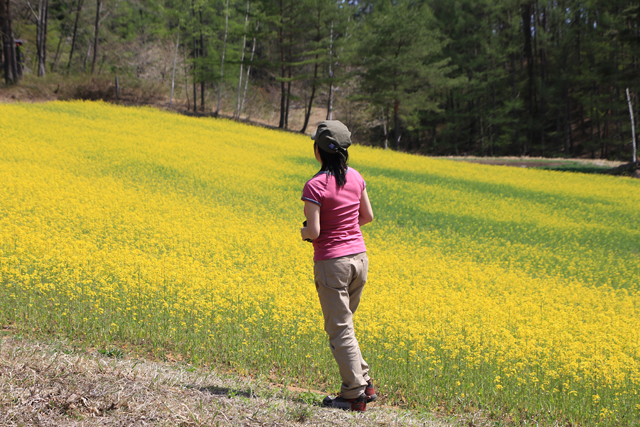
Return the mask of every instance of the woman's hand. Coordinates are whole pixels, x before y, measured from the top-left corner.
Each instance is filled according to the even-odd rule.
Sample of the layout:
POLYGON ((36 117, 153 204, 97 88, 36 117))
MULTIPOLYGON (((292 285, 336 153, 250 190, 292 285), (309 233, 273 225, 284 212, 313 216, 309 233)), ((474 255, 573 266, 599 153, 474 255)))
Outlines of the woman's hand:
POLYGON ((307 227, 304 227, 300 229, 301 236, 302 240, 307 240, 310 238, 306 237, 307 227))

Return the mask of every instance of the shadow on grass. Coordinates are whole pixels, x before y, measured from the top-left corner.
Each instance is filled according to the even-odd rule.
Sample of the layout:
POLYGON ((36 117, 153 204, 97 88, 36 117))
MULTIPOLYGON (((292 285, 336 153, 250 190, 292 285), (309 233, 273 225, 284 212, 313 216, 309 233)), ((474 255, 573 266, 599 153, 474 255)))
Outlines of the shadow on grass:
POLYGON ((580 165, 572 164, 570 165, 548 166, 534 168, 539 169, 554 171, 579 173, 594 174, 604 174, 612 168, 598 166, 580 165))
MULTIPOLYGON (((186 386, 189 388, 213 395, 218 396, 225 396, 231 398, 235 397, 256 398, 259 396, 251 389, 243 389, 226 387, 214 386, 199 387, 195 386, 186 386)), ((322 402, 323 396, 320 395, 311 391, 306 392, 295 392, 285 393, 284 398, 292 402, 314 406, 323 407, 322 402)))
POLYGON ((222 396, 235 397, 239 396, 247 398, 257 397, 251 390, 252 389, 247 390, 237 389, 226 387, 213 386, 201 387, 187 386, 187 388, 192 388, 200 391, 206 393, 213 395, 222 396))

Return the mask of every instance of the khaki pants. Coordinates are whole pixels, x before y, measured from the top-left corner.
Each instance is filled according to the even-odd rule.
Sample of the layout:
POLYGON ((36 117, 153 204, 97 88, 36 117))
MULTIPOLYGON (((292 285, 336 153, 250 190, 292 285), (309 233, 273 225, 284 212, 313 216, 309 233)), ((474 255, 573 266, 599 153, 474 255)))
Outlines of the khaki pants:
POLYGON ((343 398, 348 399, 357 398, 363 393, 369 377, 368 373, 369 367, 362 357, 353 326, 353 315, 358 307, 363 289, 367 279, 368 261, 367 254, 363 253, 328 260, 316 261, 314 265, 315 282, 325 321, 325 330, 329 336, 330 346, 339 369, 342 380, 341 393, 343 398))

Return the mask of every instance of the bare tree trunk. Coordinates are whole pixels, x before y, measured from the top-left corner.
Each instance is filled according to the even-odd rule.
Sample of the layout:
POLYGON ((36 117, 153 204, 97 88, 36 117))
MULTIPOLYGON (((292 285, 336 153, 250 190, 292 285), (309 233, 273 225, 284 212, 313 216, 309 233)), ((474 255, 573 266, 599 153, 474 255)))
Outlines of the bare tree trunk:
POLYGON ((479 116, 480 139, 480 141, 482 156, 486 156, 486 152, 484 144, 484 127, 483 120, 482 116, 479 116))
POLYGON ((327 113, 326 120, 333 120, 333 75, 333 58, 332 60, 333 52, 333 33, 334 25, 332 20, 330 33, 329 52, 329 66, 328 70, 329 78, 329 89, 327 107, 327 113))
POLYGON ((626 92, 629 108, 631 122, 632 140, 633 153, 632 156, 632 162, 636 162, 637 160, 636 145, 635 128, 633 111, 629 92, 629 90, 627 87, 626 92))
POLYGON ((244 30, 243 41, 240 65, 239 80, 237 94, 237 102, 233 117, 236 119, 240 117, 239 108, 240 110, 241 95, 243 75, 243 69, 244 61, 246 46, 246 40, 248 19, 250 7, 250 1, 248 0, 247 3, 247 8, 245 18, 244 30))
MULTIPOLYGON (((118 0, 118 1, 111 11, 108 11, 102 18, 101 16, 103 4, 103 0, 97 0, 97 5, 95 26, 94 45, 94 49, 92 61, 91 74, 93 74, 95 70, 95 66, 97 61, 98 50, 99 40, 99 29, 101 24, 111 13, 113 11, 118 8, 119 5, 122 0, 118 0)), ((106 55, 103 55, 100 70, 106 58, 106 55)))
POLYGON ((225 59, 226 47, 228 32, 229 3, 229 0, 226 1, 225 16, 225 28, 223 40, 223 47, 221 63, 221 74, 219 86, 219 94, 218 103, 216 111, 216 115, 218 115, 220 110, 222 93, 223 79, 223 72, 225 59))
POLYGON ((596 146, 594 134, 594 118, 593 95, 593 89, 590 89, 590 123, 591 139, 590 137, 591 143, 591 158, 595 160, 595 146, 596 146))
MULTIPOLYGON (((290 106, 291 90, 291 81, 290 79, 287 83, 286 98, 285 96, 286 102, 285 107, 284 128, 284 129, 288 129, 288 123, 290 106)), ((288 74, 288 78, 291 79, 291 67, 289 66, 288 74)))
POLYGON ((41 26, 42 30, 41 41, 41 50, 42 54, 40 60, 38 74, 42 76, 46 75, 46 49, 48 29, 48 16, 49 0, 43 0, 44 5, 44 9, 41 13, 41 26))
MULTIPOLYGON (((510 60, 510 67, 511 83, 512 99, 517 99, 518 95, 516 81, 516 75, 515 54, 509 54, 510 60)), ((515 109, 513 109, 513 121, 516 125, 514 131, 514 135, 513 139, 515 144, 514 149, 520 156, 522 152, 522 144, 520 140, 520 134, 518 120, 518 111, 515 109)), ((455 136, 457 140, 457 133, 454 133, 455 136)), ((456 141, 456 152, 458 150, 456 141)))
POLYGON ((381 107, 382 117, 383 126, 384 138, 384 146, 383 146, 385 150, 388 149, 388 133, 387 118, 385 114, 384 107, 381 107))
MULTIPOLYGON (((522 16, 524 40, 524 49, 523 56, 526 58, 528 74, 528 80, 526 102, 529 118, 533 124, 534 120, 534 90, 535 86, 534 81, 534 58, 532 46, 532 17, 533 2, 530 1, 522 5, 522 16)), ((520 153, 521 156, 525 154, 527 142, 533 145, 533 129, 528 125, 526 142, 524 142, 521 148, 520 153)), ((535 26, 535 19, 533 19, 533 22, 535 26)))
POLYGON ((100 25, 100 16, 102 9, 102 0, 97 0, 96 16, 94 30, 94 34, 93 53, 91 69, 91 75, 93 75, 95 70, 96 60, 97 62, 98 48, 99 29, 100 25))
MULTIPOLYGON (((400 132, 400 128, 399 107, 400 103, 398 99, 397 98, 394 102, 394 137, 396 148, 398 151, 400 148, 400 138, 401 140, 400 132)), ((393 89, 397 91, 397 88, 393 89)))
MULTIPOLYGON (((304 134, 308 125, 310 117, 316 90, 317 80, 319 65, 319 53, 316 53, 315 57, 314 72, 313 79, 312 88, 308 105, 308 108, 306 109, 304 121, 301 131, 304 134)), ((318 15, 318 21, 316 29, 316 37, 315 39, 316 43, 320 43, 321 38, 320 30, 321 28, 320 20, 322 18, 318 15)))
POLYGON ((193 100, 194 98, 193 111, 196 112, 197 110, 197 80, 198 62, 197 64, 198 52, 197 41, 194 36, 193 45, 194 43, 194 51, 193 55, 194 59, 193 70, 194 74, 193 81, 193 100))
POLYGON ((75 49, 77 37, 77 32, 80 14, 82 9, 83 4, 83 0, 78 0, 75 20, 72 38, 71 51, 70 49, 69 59, 67 67, 67 70, 69 70, 71 65, 73 56, 75 49))
MULTIPOLYGON (((596 99, 595 110, 596 117, 597 127, 598 142, 600 146, 600 158, 604 158, 604 147, 603 136, 601 128, 600 118, 599 105, 598 99, 596 99)), ((599 87, 596 93, 597 97, 600 93, 599 87)))
POLYGON ((10 0, 0 0, 0 29, 2 33, 3 52, 4 62, 4 72, 6 84, 11 84, 17 81, 19 76, 17 62, 15 41, 14 41, 12 29, 12 21, 10 7, 10 0))
POLYGON ((294 9, 294 3, 292 0, 290 4, 289 33, 289 51, 288 55, 289 63, 287 67, 287 74, 288 78, 287 87, 286 103, 285 114, 285 124, 284 128, 287 129, 289 128, 288 123, 290 112, 291 99, 292 77, 292 71, 293 67, 292 63, 294 58, 293 55, 293 35, 294 31, 293 27, 294 9))
MULTIPOLYGON (((307 110, 305 116, 303 126, 300 133, 305 133, 307 127, 309 122, 310 117, 316 90, 316 83, 318 70, 319 66, 317 61, 314 68, 314 78, 311 92, 307 110)), ((318 58, 318 55, 316 55, 316 62, 318 58)))
MULTIPOLYGON (((540 40, 539 59, 540 57, 540 87, 539 91, 540 97, 540 117, 543 118, 546 114, 547 104, 546 102, 545 87, 547 83, 548 70, 547 72, 548 65, 546 43, 540 40)), ((547 32, 547 11, 545 7, 542 7, 541 11, 538 16, 543 20, 538 25, 542 27, 541 30, 535 30, 537 35, 538 31, 547 32)), ((544 126, 541 127, 540 132, 541 155, 545 156, 545 142, 546 138, 544 126)))
POLYGON ((171 90, 170 101, 168 107, 169 110, 171 107, 173 97, 174 93, 175 83, 175 76, 177 60, 178 50, 179 46, 180 32, 178 31, 177 35, 176 46, 174 56, 173 69, 172 73, 171 90))
MULTIPOLYGON (((288 130, 288 122, 290 110, 291 91, 292 81, 292 66, 290 63, 287 67, 287 76, 288 78, 286 96, 285 118, 284 128, 288 130)), ((290 28, 289 55, 289 61, 293 61, 292 49, 292 45, 293 43, 292 38, 293 30, 294 29, 290 28)))
MULTIPOLYGON (((200 24, 200 38, 199 53, 199 57, 203 58, 205 57, 204 44, 204 38, 202 29, 203 27, 202 10, 201 8, 199 12, 200 24)), ((201 111, 205 112, 205 80, 203 75, 200 82, 201 96, 201 111)), ((201 66, 201 70, 205 67, 201 66)))
MULTIPOLYGON (((250 74, 251 69, 251 65, 247 66, 247 72, 245 80, 245 84, 242 99, 238 115, 239 118, 244 108, 250 74)), ((254 58, 256 43, 256 39, 254 36, 252 44, 252 50, 250 62, 250 65, 254 58)), ((256 32, 259 28, 259 21, 256 26, 256 32)))
POLYGON ((45 76, 46 72, 46 44, 47 28, 48 6, 48 0, 40 0, 38 6, 36 37, 37 65, 37 75, 40 77, 45 76))
MULTIPOLYGON (((192 28, 192 34, 191 32, 192 40, 192 56, 193 60, 192 63, 193 79, 192 83, 193 99, 194 100, 193 107, 193 111, 196 112, 197 110, 197 88, 198 66, 198 41, 197 41, 195 28, 192 28)), ((195 6, 195 0, 191 0, 191 6, 189 15, 191 19, 195 22, 196 11, 195 6)))
MULTIPOLYGON (((191 105, 190 102, 189 95, 188 74, 188 70, 186 58, 186 53, 183 53, 183 63, 185 82, 185 92, 187 99, 187 109, 189 110, 191 105)), ((186 51, 186 46, 185 49, 186 51)))
POLYGON ((17 48, 12 27, 12 23, 11 12, 10 6, 11 0, 6 0, 6 5, 8 33, 10 37, 11 42, 10 55, 10 60, 12 72, 16 82, 22 75, 22 70, 18 61, 18 57, 17 48))
POLYGON ((85 73, 86 71, 88 62, 91 55, 91 49, 93 45, 93 41, 91 40, 90 40, 87 47, 87 51, 83 62, 83 66, 85 73))
POLYGON ((285 87, 286 65, 285 58, 284 35, 284 9, 283 0, 280 0, 280 24, 278 32, 279 32, 280 55, 281 65, 281 90, 280 109, 280 113, 279 128, 284 128, 285 124, 285 120, 286 96, 285 87))
POLYGON ((564 122, 563 126, 564 146, 564 152, 565 156, 570 156, 571 152, 569 145, 570 135, 569 136, 570 128, 569 105, 568 90, 565 86, 563 95, 565 103, 563 110, 563 114, 564 122))
POLYGON ((61 47, 68 34, 67 35, 68 27, 65 20, 63 22, 61 28, 61 33, 54 58, 54 59, 51 65, 51 69, 52 73, 57 67, 57 63, 59 59, 61 47))

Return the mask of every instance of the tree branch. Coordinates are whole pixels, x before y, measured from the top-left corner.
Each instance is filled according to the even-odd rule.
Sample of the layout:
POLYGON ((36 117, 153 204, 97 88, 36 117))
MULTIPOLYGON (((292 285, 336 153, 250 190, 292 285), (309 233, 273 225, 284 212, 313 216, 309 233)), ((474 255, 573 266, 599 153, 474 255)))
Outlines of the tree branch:
POLYGON ((35 19, 36 19, 38 22, 40 18, 38 14, 36 14, 29 1, 27 0, 27 4, 30 10, 33 14, 35 19))
POLYGON ((112 11, 114 11, 118 8, 119 4, 124 0, 119 0, 116 4, 114 8, 106 13, 99 21, 99 25, 101 25, 104 20, 110 15, 112 11))

